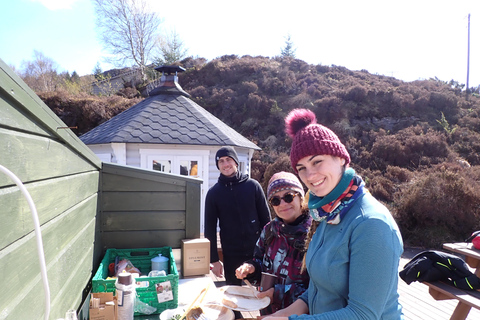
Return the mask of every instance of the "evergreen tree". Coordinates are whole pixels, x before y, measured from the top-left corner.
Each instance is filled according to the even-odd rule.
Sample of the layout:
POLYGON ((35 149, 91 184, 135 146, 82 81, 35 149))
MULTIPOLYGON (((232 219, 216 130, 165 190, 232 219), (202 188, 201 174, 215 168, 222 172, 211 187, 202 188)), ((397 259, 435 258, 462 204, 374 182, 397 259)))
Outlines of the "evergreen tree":
POLYGON ((158 38, 156 46, 157 51, 157 55, 153 59, 154 64, 158 66, 161 65, 170 65, 180 61, 187 56, 187 50, 184 45, 183 41, 181 40, 179 35, 174 30, 171 34, 158 38))
POLYGON ((285 43, 285 47, 281 49, 281 56, 284 57, 288 57, 295 58, 296 56, 295 54, 296 48, 294 48, 291 38, 290 34, 289 34, 284 38, 286 39, 285 43))
POLYGON ((78 83, 80 79, 80 77, 76 71, 74 70, 71 75, 70 80, 73 82, 78 83))
POLYGON ((94 69, 93 68, 93 73, 95 77, 95 79, 99 79, 99 78, 102 74, 102 70, 98 61, 97 63, 94 69))

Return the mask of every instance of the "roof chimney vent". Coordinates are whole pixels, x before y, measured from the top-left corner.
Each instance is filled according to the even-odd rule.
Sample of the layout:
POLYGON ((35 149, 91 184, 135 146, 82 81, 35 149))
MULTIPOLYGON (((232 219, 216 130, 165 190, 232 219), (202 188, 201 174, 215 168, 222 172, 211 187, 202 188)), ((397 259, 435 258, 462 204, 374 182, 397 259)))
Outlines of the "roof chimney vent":
POLYGON ((186 69, 180 66, 167 66, 163 65, 154 69, 162 73, 159 86, 152 90, 149 95, 152 96, 161 94, 182 95, 187 96, 185 97, 190 97, 190 95, 184 91, 181 87, 178 82, 178 78, 177 74, 180 72, 184 72, 186 69))

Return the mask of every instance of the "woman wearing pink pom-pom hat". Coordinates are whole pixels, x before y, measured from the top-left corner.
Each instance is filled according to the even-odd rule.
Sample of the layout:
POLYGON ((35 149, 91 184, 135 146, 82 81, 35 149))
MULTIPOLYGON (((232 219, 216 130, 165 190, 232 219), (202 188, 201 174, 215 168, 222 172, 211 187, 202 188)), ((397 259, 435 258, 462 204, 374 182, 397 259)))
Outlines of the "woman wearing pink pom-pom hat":
POLYGON ((402 238, 397 225, 387 208, 374 198, 368 191, 362 178, 349 166, 351 159, 346 148, 333 131, 317 122, 315 114, 309 109, 294 109, 285 118, 286 132, 292 139, 290 157, 292 166, 308 189, 308 206, 310 214, 314 220, 307 236, 306 244, 308 248, 303 263, 310 277, 309 288, 293 304, 265 318, 269 320, 276 318, 287 319, 349 319, 403 319, 402 308, 398 300, 398 267, 403 248, 402 238))

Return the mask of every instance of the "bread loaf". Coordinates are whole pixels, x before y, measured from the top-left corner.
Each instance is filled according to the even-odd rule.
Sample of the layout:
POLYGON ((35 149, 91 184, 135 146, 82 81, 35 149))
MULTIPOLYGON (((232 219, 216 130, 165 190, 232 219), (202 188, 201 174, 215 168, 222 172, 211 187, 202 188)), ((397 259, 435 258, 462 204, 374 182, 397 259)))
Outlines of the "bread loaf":
POLYGON ((224 297, 222 300, 222 304, 230 308, 234 308, 232 309, 238 308, 238 306, 235 300, 237 300, 234 297, 230 298, 231 299, 224 297))

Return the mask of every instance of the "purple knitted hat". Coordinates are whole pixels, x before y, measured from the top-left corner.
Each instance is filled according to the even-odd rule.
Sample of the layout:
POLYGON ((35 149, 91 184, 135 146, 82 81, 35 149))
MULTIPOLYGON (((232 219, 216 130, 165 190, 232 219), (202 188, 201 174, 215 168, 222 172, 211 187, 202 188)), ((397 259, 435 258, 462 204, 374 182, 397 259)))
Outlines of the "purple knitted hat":
POLYGON ((307 156, 314 155, 330 155, 339 157, 345 159, 345 164, 350 163, 350 157, 345 147, 340 141, 337 135, 327 127, 317 124, 315 115, 311 110, 305 109, 294 109, 289 113, 285 119, 286 132, 293 140, 291 148, 290 157, 292 167, 297 173, 296 166, 299 160, 307 156))
POLYGON ((294 174, 287 172, 282 171, 274 174, 271 178, 267 190, 267 200, 271 199, 275 193, 285 190, 291 190, 297 192, 301 194, 303 199, 304 195, 305 195, 303 187, 299 180, 294 174))

